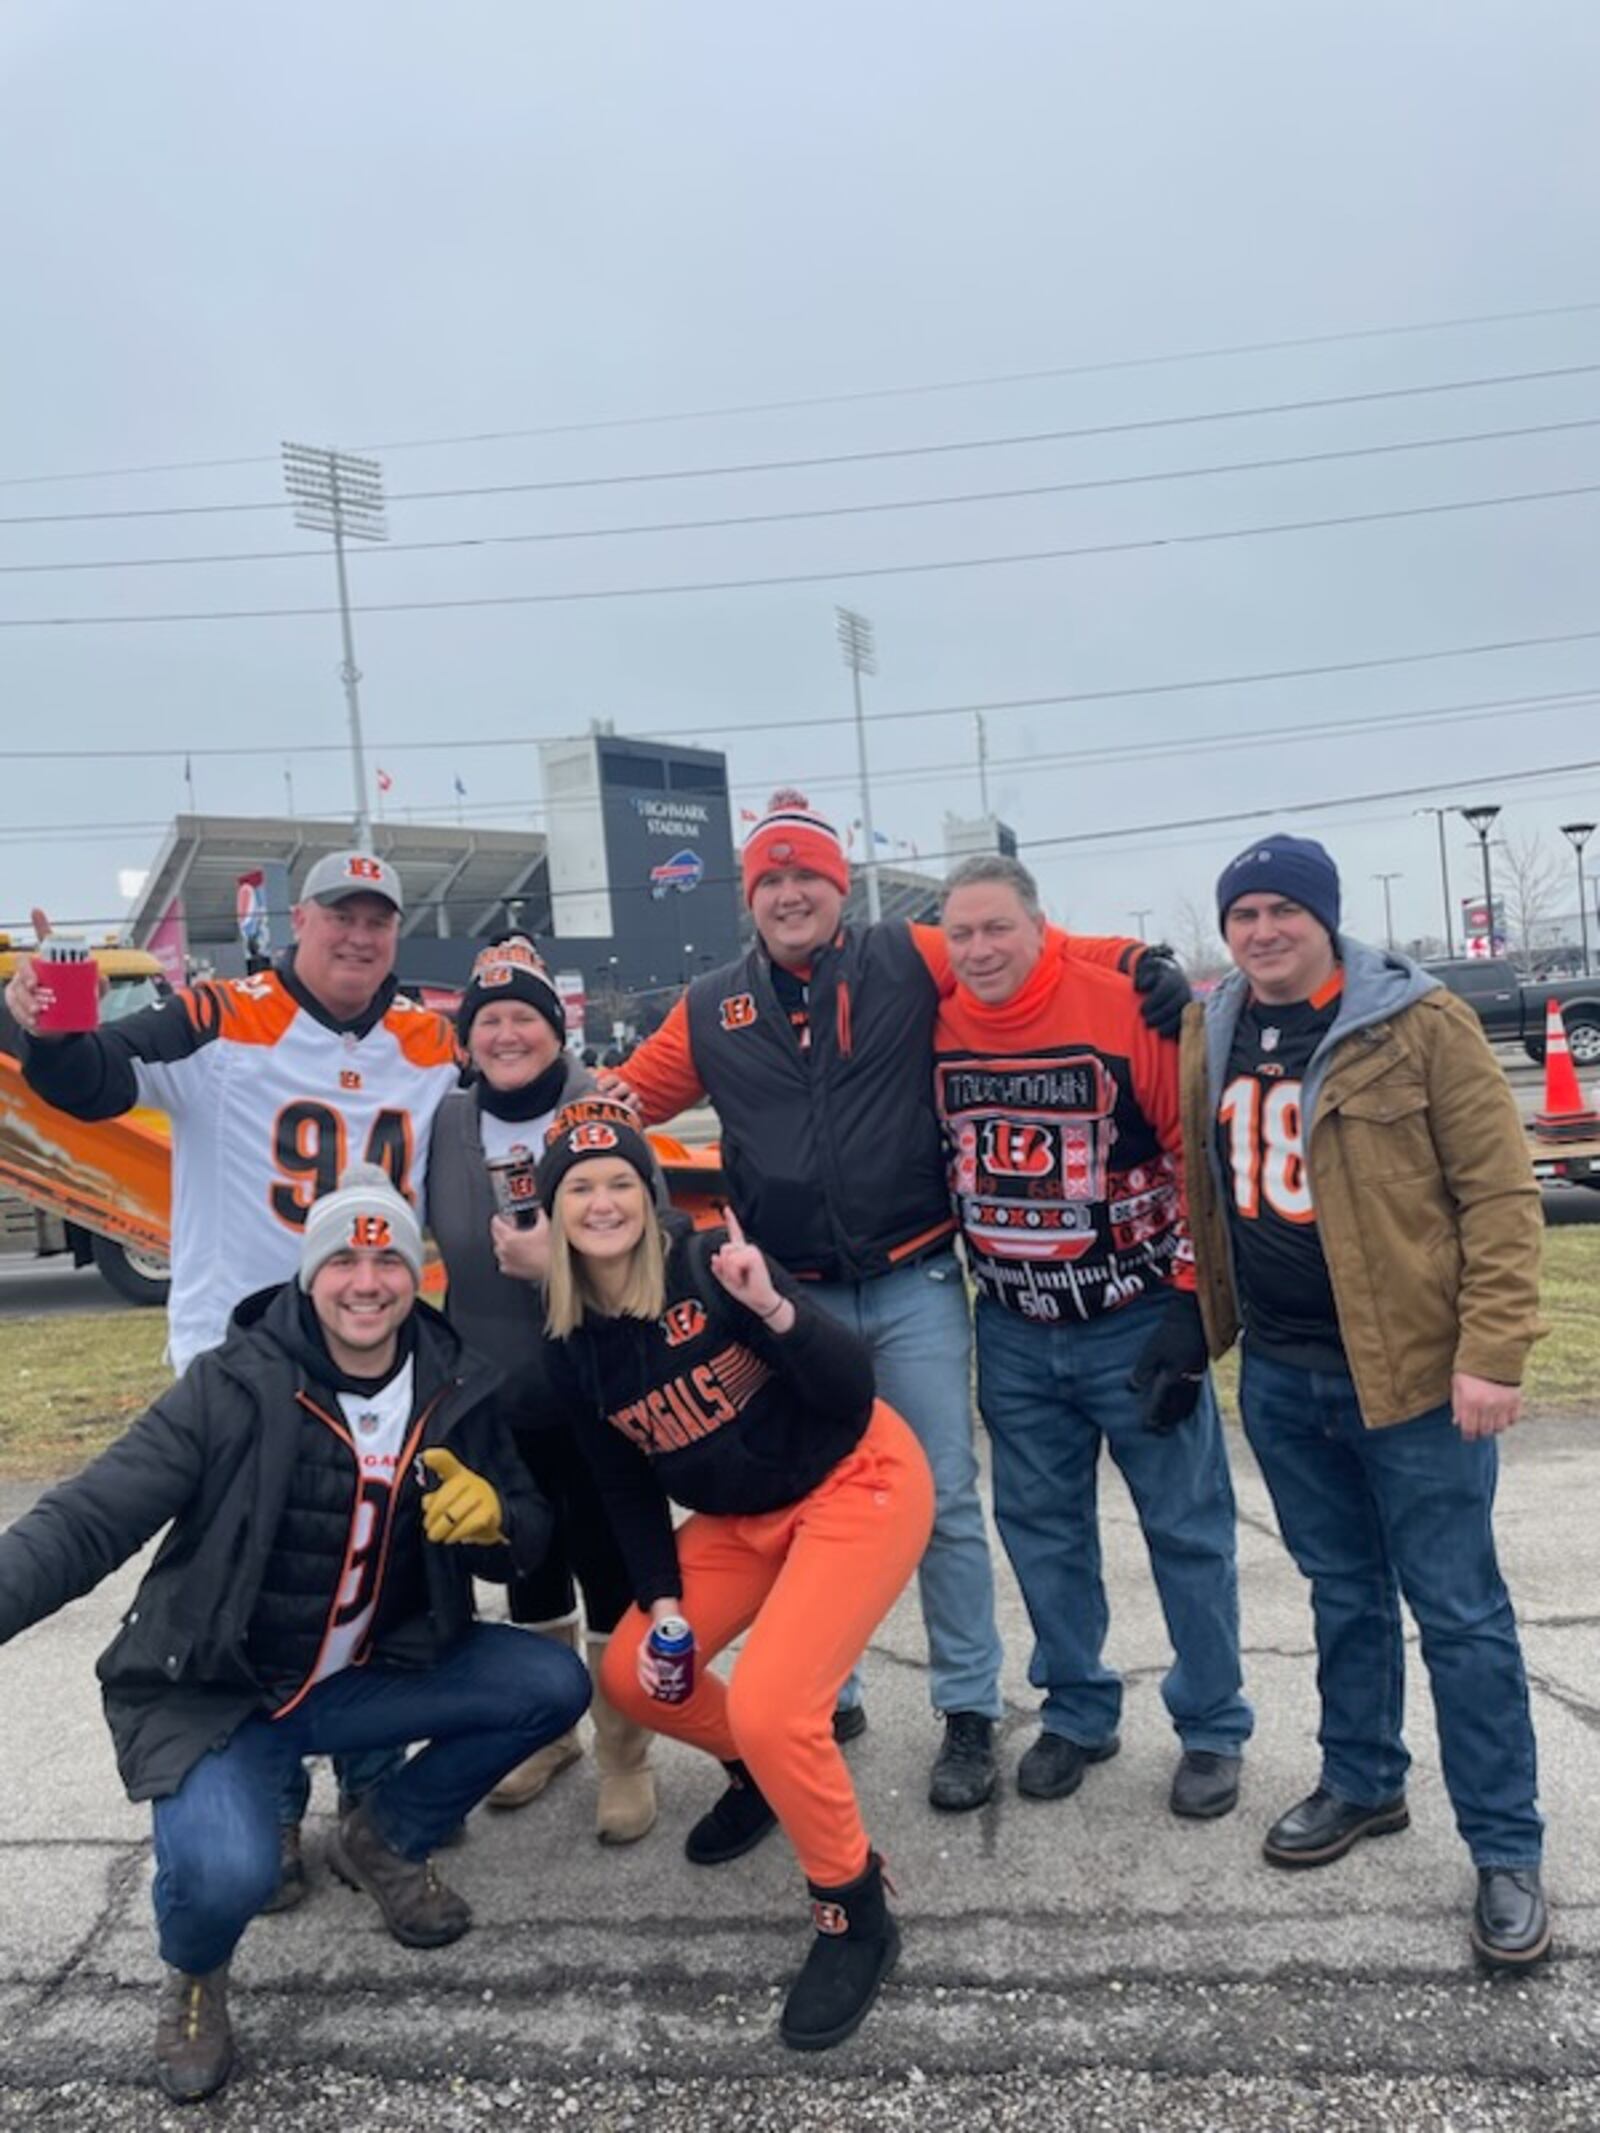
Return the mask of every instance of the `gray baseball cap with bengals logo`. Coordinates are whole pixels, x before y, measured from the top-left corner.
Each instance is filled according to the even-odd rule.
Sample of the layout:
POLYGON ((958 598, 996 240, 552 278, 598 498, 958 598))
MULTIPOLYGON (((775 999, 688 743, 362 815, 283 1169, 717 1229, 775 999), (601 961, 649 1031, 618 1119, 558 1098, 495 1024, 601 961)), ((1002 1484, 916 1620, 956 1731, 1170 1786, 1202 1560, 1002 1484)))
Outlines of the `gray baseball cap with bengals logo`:
POLYGON ((388 862, 370 853, 353 850, 328 854, 313 864, 303 881, 300 900, 332 906, 359 894, 374 894, 386 899, 399 913, 405 910, 399 874, 388 862))

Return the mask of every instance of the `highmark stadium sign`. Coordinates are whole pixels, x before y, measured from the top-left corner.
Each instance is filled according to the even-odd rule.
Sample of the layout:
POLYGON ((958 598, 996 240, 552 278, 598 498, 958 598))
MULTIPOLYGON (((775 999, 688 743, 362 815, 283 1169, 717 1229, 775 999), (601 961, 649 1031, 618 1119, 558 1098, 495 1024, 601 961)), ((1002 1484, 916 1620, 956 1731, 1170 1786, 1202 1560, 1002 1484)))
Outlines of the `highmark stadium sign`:
POLYGON ((631 800, 632 807, 642 817, 647 834, 679 840, 687 838, 698 841, 703 831, 711 823, 707 804, 695 800, 636 795, 631 800))

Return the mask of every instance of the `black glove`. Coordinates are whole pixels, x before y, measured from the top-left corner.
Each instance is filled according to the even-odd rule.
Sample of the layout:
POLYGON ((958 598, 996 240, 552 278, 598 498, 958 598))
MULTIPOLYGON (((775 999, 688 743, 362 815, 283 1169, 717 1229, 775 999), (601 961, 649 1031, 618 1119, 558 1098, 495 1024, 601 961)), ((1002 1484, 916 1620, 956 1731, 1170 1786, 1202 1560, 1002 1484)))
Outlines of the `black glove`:
POLYGON ((1166 1436, 1192 1415, 1198 1403, 1209 1357, 1198 1300, 1191 1292, 1173 1290, 1128 1379, 1129 1389, 1142 1395, 1141 1418, 1144 1429, 1166 1436))
POLYGON ((1133 979, 1135 991, 1141 997, 1141 1012, 1144 1022, 1161 1037, 1174 1038, 1179 1034, 1184 1009, 1192 998, 1189 983, 1172 950, 1164 945, 1154 945, 1144 950, 1135 968, 1133 979))

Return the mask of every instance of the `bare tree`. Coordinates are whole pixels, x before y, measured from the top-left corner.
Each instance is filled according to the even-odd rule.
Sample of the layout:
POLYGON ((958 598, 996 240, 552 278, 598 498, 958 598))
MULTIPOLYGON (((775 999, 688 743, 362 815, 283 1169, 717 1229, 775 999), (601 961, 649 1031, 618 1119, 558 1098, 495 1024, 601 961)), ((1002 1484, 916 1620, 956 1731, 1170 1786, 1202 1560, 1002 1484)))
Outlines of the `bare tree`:
POLYGON ((1200 908, 1192 897, 1185 895, 1176 904, 1172 941, 1191 983, 1213 981, 1225 974, 1231 965, 1214 916, 1200 908))
POLYGON ((1537 831, 1519 835, 1509 832, 1494 846, 1493 871, 1498 912, 1510 955, 1526 973, 1539 949, 1550 946, 1551 925, 1563 908, 1565 869, 1544 845, 1537 831))

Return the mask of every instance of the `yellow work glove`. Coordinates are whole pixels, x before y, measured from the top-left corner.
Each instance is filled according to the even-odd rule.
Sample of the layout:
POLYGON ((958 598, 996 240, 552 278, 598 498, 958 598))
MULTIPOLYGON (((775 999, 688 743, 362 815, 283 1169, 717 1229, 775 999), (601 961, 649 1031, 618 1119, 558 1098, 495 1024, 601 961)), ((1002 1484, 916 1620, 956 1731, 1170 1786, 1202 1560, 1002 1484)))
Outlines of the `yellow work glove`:
POLYGON ((488 1481, 462 1464, 451 1452, 437 1449, 422 1453, 422 1464, 439 1477, 439 1486, 425 1494, 423 1501, 424 1530, 428 1541, 439 1544, 464 1543, 492 1547, 503 1542, 502 1507, 498 1494, 488 1481))

